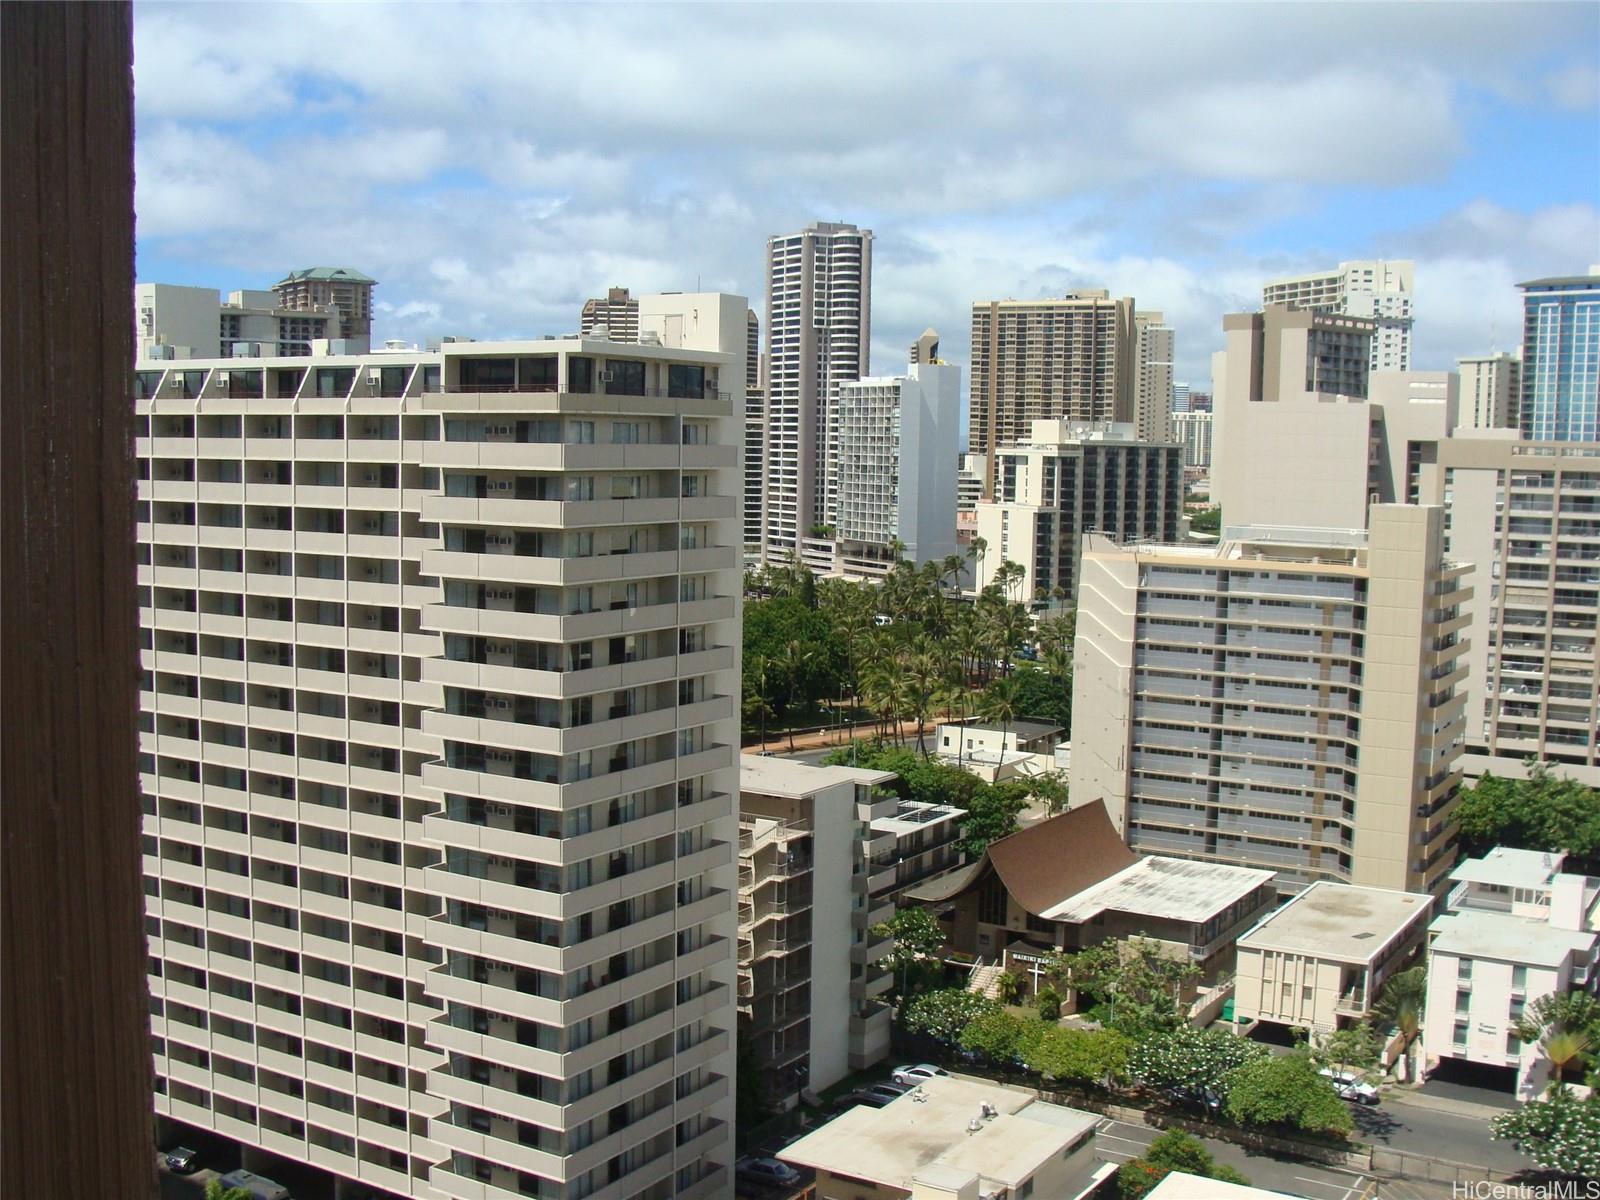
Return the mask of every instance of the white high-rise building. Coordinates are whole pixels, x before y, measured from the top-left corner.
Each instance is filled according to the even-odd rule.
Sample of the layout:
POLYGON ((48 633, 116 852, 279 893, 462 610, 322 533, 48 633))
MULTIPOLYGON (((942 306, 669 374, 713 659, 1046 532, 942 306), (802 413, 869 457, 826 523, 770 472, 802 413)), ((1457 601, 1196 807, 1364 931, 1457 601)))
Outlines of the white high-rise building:
POLYGON ((801 554, 803 541, 815 530, 837 524, 838 427, 834 411, 839 385, 869 372, 872 232, 848 224, 817 221, 797 233, 776 235, 768 240, 767 385, 763 462, 766 470, 763 558, 801 554))
POLYGON ((1139 439, 1151 442, 1165 442, 1171 439, 1170 417, 1174 407, 1173 363, 1175 352, 1175 332, 1160 312, 1137 312, 1135 316, 1136 346, 1136 372, 1134 410, 1134 421, 1139 439))
POLYGON ((1213 414, 1209 412, 1196 412, 1184 411, 1173 414, 1173 439, 1184 446, 1184 465, 1186 469, 1209 470, 1212 463, 1213 425, 1213 414))
POLYGON ((1411 337, 1413 322, 1414 261, 1406 260, 1363 260, 1341 263, 1337 269, 1281 278, 1263 285, 1263 305, 1285 304, 1320 312, 1369 319, 1377 324, 1370 348, 1371 370, 1409 370, 1411 366, 1411 337))
MULTIPOLYGON (((341 338, 343 319, 339 308, 325 304, 289 307, 271 290, 235 290, 224 300, 218 289, 149 283, 137 285, 135 292, 137 356, 165 360, 256 355, 309 356, 315 340, 341 338)), ((363 341, 355 349, 366 349, 368 334, 362 333, 363 341)))
POLYGON ((455 343, 438 352, 140 362, 135 373, 143 669, 141 770, 157 1112, 239 1141, 247 1164, 269 1175, 276 1154, 356 1182, 416 1199, 721 1197, 731 1194, 740 595, 736 521, 745 301, 721 297, 738 318, 734 343, 719 324, 683 331, 681 347, 580 340, 455 343))
POLYGON ((957 462, 960 415, 960 367, 953 365, 912 364, 904 376, 872 377, 840 385, 837 407, 839 432, 838 485, 838 558, 845 571, 885 572, 900 557, 918 564, 956 554, 957 462), (897 556, 891 544, 896 541, 904 546, 897 556))
POLYGON ((1172 412, 1176 414, 1190 412, 1190 404, 1191 384, 1184 382, 1173 382, 1173 393, 1172 412))

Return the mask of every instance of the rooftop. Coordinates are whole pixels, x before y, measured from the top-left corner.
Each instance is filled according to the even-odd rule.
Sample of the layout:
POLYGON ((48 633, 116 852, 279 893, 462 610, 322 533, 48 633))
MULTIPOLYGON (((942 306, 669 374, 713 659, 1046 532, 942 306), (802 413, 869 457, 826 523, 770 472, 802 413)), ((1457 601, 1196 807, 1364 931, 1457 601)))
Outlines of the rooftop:
POLYGON ((1456 881, 1488 884, 1512 888, 1534 890, 1548 890, 1556 874, 1560 872, 1565 858, 1564 854, 1500 847, 1496 847, 1481 858, 1466 860, 1451 872, 1451 878, 1456 881))
POLYGON ((839 766, 816 766, 774 756, 743 754, 740 758, 740 790, 764 794, 799 798, 845 783, 875 785, 888 783, 896 778, 895 773, 839 766))
POLYGON ((1560 929, 1539 920, 1479 910, 1463 909, 1439 917, 1430 926, 1430 952, 1534 966, 1557 967, 1573 952, 1588 953, 1600 938, 1600 934, 1560 929))
POLYGON ((951 1077, 936 1077, 924 1082, 918 1093, 908 1093, 881 1109, 857 1106, 781 1151, 779 1157, 786 1162, 867 1180, 882 1186, 910 1191, 915 1177, 946 1177, 978 1175, 988 1184, 1013 1188, 1030 1178, 1040 1166, 1093 1134, 1099 1116, 1035 1099, 1029 1092, 951 1077), (986 1119, 980 1115, 986 1102, 1000 1114, 986 1119))
POLYGON ((1146 1194, 1146 1200, 1286 1200, 1294 1200, 1299 1195, 1228 1182, 1174 1171, 1170 1173, 1146 1194))
POLYGON ((901 801, 894 815, 873 819, 872 824, 873 831, 902 835, 952 820, 963 820, 966 811, 952 806, 913 801, 901 801))
POLYGON ((1053 723, 1025 720, 1016 720, 1007 724, 989 721, 954 722, 940 724, 939 730, 964 728, 971 731, 991 733, 1008 733, 1019 743, 1034 740, 1063 732, 1063 727, 1053 723))
POLYGON ((331 281, 364 284, 375 284, 376 280, 351 268, 318 266, 289 272, 276 286, 300 281, 331 281))
POLYGON ((1272 871, 1239 867, 1225 864, 1152 856, 1144 859, 1073 896, 1043 914, 1044 919, 1080 923, 1109 910, 1156 918, 1199 923, 1206 922, 1275 877, 1272 871))
POLYGON ((1431 913, 1433 896, 1322 881, 1312 884, 1239 939, 1240 948, 1264 949, 1357 963, 1370 962, 1385 947, 1431 913))

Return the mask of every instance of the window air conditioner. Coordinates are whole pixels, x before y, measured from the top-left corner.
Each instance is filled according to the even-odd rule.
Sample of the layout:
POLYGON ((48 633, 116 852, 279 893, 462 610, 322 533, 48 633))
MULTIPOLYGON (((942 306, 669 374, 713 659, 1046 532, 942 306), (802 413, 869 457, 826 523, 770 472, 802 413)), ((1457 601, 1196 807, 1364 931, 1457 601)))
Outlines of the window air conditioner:
POLYGON ((614 372, 610 370, 602 370, 600 373, 600 382, 608 384, 614 382, 614 372))

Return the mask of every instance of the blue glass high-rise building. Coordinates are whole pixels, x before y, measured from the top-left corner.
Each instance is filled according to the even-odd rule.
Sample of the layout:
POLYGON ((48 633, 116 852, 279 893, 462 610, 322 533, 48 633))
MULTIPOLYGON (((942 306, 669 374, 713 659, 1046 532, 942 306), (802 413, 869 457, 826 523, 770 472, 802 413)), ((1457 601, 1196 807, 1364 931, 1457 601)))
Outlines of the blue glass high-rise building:
POLYGON ((1589 275, 1546 278, 1523 283, 1525 312, 1524 323, 1522 388, 1519 425, 1524 438, 1547 441, 1600 441, 1600 270, 1592 269, 1589 275))

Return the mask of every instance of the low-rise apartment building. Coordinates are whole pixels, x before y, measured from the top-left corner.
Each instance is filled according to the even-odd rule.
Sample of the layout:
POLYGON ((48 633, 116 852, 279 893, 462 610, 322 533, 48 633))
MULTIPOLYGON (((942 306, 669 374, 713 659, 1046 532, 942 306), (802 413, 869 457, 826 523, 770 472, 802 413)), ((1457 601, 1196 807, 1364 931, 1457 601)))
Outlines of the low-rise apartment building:
POLYGON ((980 1197, 1035 1197, 1039 1200, 1080 1200, 1115 1173, 1117 1167, 1096 1155, 1095 1139, 1099 1115, 1045 1102, 1028 1090, 944 1076, 932 1078, 880 1109, 858 1105, 784 1148, 777 1156, 786 1163, 815 1170, 814 1200, 976 1200, 980 1197))
POLYGON ((769 1107, 793 1108, 804 1089, 820 1093, 851 1072, 881 1060, 888 1053, 889 1010, 879 999, 893 982, 881 961, 893 945, 872 931, 893 915, 897 878, 891 857, 897 837, 875 826, 899 812, 895 795, 885 787, 897 777, 890 773, 842 767, 816 767, 774 757, 745 755, 741 757, 739 875, 739 1015, 741 1032, 749 1039, 769 1107))
POLYGON ((933 752, 942 760, 963 767, 990 783, 1022 775, 1041 774, 1054 768, 1054 752, 1063 742, 1064 728, 1052 723, 1022 719, 1004 723, 973 720, 938 725, 934 733, 933 752))
POLYGON ((1280 886, 1291 889, 1320 878, 1416 891, 1440 889, 1455 859, 1455 834, 1450 818, 1458 791, 1465 705, 1462 657, 1467 568, 1444 560, 1442 509, 1395 505, 1374 507, 1371 530, 1228 529, 1217 546, 1118 545, 1095 535, 1086 540, 1074 664, 1073 790, 1102 798, 1133 849, 1276 870, 1280 886))
POLYGON ((1422 947, 1434 901, 1431 895, 1324 882, 1312 884, 1237 940, 1235 1021, 1265 1021, 1323 1034, 1368 1017, 1388 977, 1409 966, 1422 947))
POLYGON ((1472 1063, 1496 1069, 1521 1100, 1538 1096, 1549 1082, 1550 1065, 1536 1042, 1522 1042, 1514 1029, 1527 1008, 1546 995, 1595 986, 1597 954, 1600 948, 1600 879, 1561 872, 1565 855, 1498 847, 1482 858, 1464 861, 1454 872, 1445 911, 1430 926, 1427 994, 1422 1039, 1425 1071, 1456 1063, 1472 1063))

